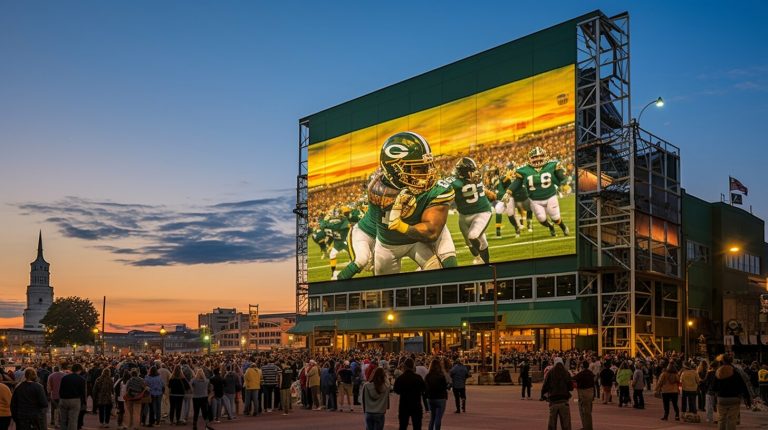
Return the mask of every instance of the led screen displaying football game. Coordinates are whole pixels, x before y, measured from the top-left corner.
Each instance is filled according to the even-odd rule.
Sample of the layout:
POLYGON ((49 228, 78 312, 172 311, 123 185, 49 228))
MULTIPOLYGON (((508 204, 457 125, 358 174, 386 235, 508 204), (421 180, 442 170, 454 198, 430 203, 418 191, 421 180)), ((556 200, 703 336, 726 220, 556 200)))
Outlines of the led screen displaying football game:
POLYGON ((310 221, 308 252, 308 281, 315 282, 395 274, 575 254, 574 87, 574 65, 567 65, 512 82, 462 98, 314 143, 308 147, 308 210, 310 221))

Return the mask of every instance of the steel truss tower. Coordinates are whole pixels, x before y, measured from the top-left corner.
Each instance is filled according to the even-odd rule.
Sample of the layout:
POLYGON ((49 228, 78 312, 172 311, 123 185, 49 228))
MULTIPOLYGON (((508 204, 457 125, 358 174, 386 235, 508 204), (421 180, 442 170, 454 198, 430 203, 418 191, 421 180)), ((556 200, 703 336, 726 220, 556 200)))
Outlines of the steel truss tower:
POLYGON ((597 298, 598 348, 599 353, 625 353, 635 356, 639 345, 641 354, 655 353, 658 348, 654 341, 655 314, 650 313, 651 330, 638 330, 637 305, 643 305, 645 299, 653 301, 653 281, 650 296, 637 296, 638 275, 638 263, 642 264, 642 271, 654 276, 679 282, 679 240, 671 240, 673 247, 663 236, 661 250, 651 238, 651 214, 638 213, 638 198, 648 198, 652 188, 650 171, 646 169, 649 160, 671 159, 676 167, 664 173, 660 188, 665 198, 668 190, 676 191, 678 202, 672 224, 663 223, 663 229, 675 230, 671 233, 679 239, 679 154, 676 148, 641 130, 631 118, 629 16, 626 12, 613 17, 600 14, 577 24, 577 46, 576 159, 578 183, 577 203, 579 240, 578 249, 582 294, 595 294, 597 298), (649 228, 638 230, 637 220, 649 228), (661 259, 665 263, 654 266, 650 263, 661 259), (675 178, 668 181, 667 172, 675 178))
POLYGON ((296 217, 296 315, 306 315, 308 303, 308 254, 309 220, 307 200, 308 196, 308 165, 309 125, 308 121, 302 121, 299 125, 299 165, 297 179, 297 185, 296 206, 294 210, 296 217))

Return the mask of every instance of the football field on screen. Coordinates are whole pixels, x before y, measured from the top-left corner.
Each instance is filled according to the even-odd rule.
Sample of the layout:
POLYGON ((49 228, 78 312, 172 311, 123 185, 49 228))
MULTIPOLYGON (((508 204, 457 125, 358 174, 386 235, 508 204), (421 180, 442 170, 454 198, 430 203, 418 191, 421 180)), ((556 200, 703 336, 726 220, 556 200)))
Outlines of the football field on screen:
MULTIPOLYGON (((509 220, 504 217, 502 221, 502 238, 495 237, 495 219, 493 215, 486 231, 486 235, 488 239, 491 261, 495 263, 574 254, 576 237, 575 196, 571 194, 559 200, 562 218, 570 230, 570 236, 564 236, 561 230, 556 227, 557 236, 551 237, 548 229, 538 223, 534 217, 533 224, 533 232, 528 232, 524 228, 519 238, 515 237, 514 230, 509 220)), ((328 258, 321 258, 322 254, 318 245, 309 238, 308 251, 308 282, 328 281, 332 277, 328 258)), ((458 214, 453 211, 449 214, 447 224, 456 248, 459 266, 471 266, 473 257, 465 244, 458 226, 458 214)), ((410 258, 406 257, 402 260, 402 273, 414 272, 418 266, 410 258)), ((338 257, 336 270, 342 270, 350 260, 348 252, 341 252, 338 257)), ((373 276, 372 271, 365 270, 356 276, 356 278, 373 276)))

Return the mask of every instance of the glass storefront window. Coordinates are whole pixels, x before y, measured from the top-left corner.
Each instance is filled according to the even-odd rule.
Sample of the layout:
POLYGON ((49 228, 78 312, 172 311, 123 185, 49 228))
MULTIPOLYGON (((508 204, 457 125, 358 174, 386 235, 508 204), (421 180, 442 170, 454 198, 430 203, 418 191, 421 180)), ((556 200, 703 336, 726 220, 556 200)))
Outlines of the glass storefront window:
POLYGON ((330 312, 334 311, 334 296, 330 295, 325 295, 327 296, 322 296, 322 302, 323 312, 330 312))
POLYGON ((426 287, 426 305, 436 305, 440 304, 440 286, 432 286, 430 287, 426 287))
POLYGON ((515 280, 514 290, 514 300, 531 299, 533 295, 533 287, 531 278, 522 278, 515 280))
POLYGON ((546 277, 540 277, 536 278, 537 286, 537 298, 547 298, 555 296, 555 276, 548 276, 546 277))
POLYGON ((511 278, 507 280, 501 280, 497 282, 499 291, 497 300, 513 300, 513 293, 514 289, 513 288, 514 282, 511 278))
POLYGON ((321 302, 320 297, 310 297, 309 300, 309 307, 308 312, 311 313, 316 313, 321 311, 321 307, 320 304, 321 302))
POLYGON ((357 310, 361 309, 361 304, 360 293, 350 293, 348 299, 348 309, 351 310, 357 310))
POLYGON ((345 294, 337 294, 334 299, 335 303, 335 310, 338 311, 343 311, 347 310, 347 295, 345 294))
POLYGON ((465 284, 459 284, 459 303, 470 303, 475 302, 475 284, 471 283, 465 284))
POLYGON ((409 293, 408 289, 398 289, 395 294, 396 306, 397 307, 408 307, 409 305, 409 293))
POLYGON ((364 301, 364 309, 376 309, 380 308, 380 291, 371 291, 362 293, 364 301))
POLYGON ((480 283, 480 301, 493 301, 494 286, 492 281, 484 282, 480 283))
POLYGON ((425 302, 424 289, 423 287, 418 287, 414 288, 411 288, 410 293, 410 306, 424 306, 425 302))
POLYGON ((557 278, 556 294, 558 297, 571 296, 576 295, 576 275, 558 275, 557 278))
POLYGON ((394 304, 394 290, 385 290, 383 291, 382 292, 382 307, 385 308, 392 308, 394 304))
POLYGON ((443 285, 442 288, 442 304, 453 304, 457 303, 457 299, 458 287, 457 285, 443 285))

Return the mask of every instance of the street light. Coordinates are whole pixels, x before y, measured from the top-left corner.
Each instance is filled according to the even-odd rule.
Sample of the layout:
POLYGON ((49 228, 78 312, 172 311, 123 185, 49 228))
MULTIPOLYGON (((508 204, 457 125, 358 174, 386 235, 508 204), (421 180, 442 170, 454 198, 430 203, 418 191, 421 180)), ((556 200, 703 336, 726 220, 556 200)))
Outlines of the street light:
POLYGON ((641 118, 646 108, 652 105, 654 105, 659 108, 663 107, 664 105, 664 101, 661 96, 657 98, 657 99, 650 102, 644 106, 641 110, 636 122, 639 124, 641 118))
POLYGON ((92 333, 94 334, 94 354, 97 354, 98 352, 98 343, 99 329, 96 327, 92 329, 92 333))
POLYGON ((394 346, 393 329, 394 315, 390 310, 387 315, 386 319, 389 326, 390 336, 390 342, 391 352, 394 353, 394 346))
POLYGON ((162 355, 165 355, 165 337, 167 333, 167 331, 164 327, 164 325, 161 325, 161 328, 159 332, 161 337, 161 351, 162 355))

